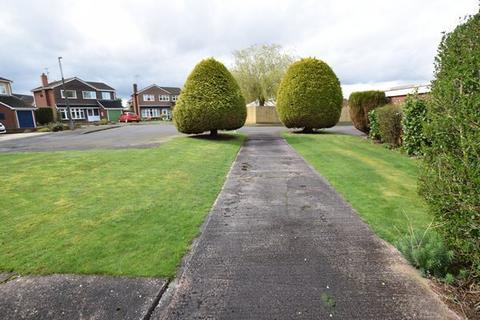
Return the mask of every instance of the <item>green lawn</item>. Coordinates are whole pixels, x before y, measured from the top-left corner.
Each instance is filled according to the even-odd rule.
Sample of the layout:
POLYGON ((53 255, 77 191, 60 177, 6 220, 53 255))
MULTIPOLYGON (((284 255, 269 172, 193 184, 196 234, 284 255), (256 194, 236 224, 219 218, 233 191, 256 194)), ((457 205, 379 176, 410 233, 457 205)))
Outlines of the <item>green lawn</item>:
POLYGON ((3 171, 1 179, 0 226, 0 270, 39 274, 62 273, 99 274, 172 277, 176 267, 194 237, 222 187, 227 173, 243 140, 242 136, 235 136, 229 140, 211 140, 180 137, 156 148, 142 149, 0 154, 3 171))
POLYGON ((382 146, 361 138, 347 135, 327 134, 308 135, 287 133, 285 138, 311 165, 329 181, 358 212, 361 217, 367 222, 380 237, 392 243, 408 231, 409 223, 416 229, 425 229, 431 221, 426 205, 423 200, 417 193, 417 161, 397 152, 389 150, 382 146))

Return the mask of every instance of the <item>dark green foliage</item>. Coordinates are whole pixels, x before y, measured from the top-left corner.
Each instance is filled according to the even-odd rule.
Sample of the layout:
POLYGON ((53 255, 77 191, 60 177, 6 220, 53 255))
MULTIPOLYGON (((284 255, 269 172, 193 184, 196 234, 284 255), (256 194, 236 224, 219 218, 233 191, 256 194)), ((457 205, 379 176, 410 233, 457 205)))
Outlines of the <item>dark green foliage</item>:
POLYGON ((416 95, 409 95, 406 100, 403 109, 404 117, 402 122, 403 134, 403 147, 408 155, 422 155, 422 146, 426 144, 427 142, 423 127, 427 120, 427 110, 426 101, 420 98, 416 95))
POLYGON ((50 123, 54 121, 54 114, 52 109, 50 108, 39 108, 35 110, 35 118, 38 124, 43 125, 50 123))
POLYGON ((437 277, 444 277, 448 271, 453 259, 453 251, 448 250, 441 236, 437 233, 428 230, 426 231, 412 231, 397 241, 395 245, 408 261, 415 267, 421 270, 424 275, 433 275, 437 277))
POLYGON ((209 58, 198 63, 187 79, 173 111, 173 119, 177 129, 181 132, 189 134, 197 134, 207 131, 211 131, 213 135, 219 130, 232 130, 240 128, 244 125, 246 118, 246 104, 239 87, 234 78, 224 65, 212 58, 209 58))
POLYGON ((60 122, 54 122, 56 123, 51 122, 49 125, 49 129, 54 132, 63 131, 64 129, 68 129, 68 126, 67 126, 60 122))
POLYGON ((338 123, 341 112, 343 98, 339 80, 331 68, 323 61, 313 58, 305 58, 292 64, 288 69, 280 84, 277 96, 277 111, 280 119, 285 126, 289 128, 304 128, 305 132, 313 129, 328 128, 333 126, 338 123))
POLYGON ((369 133, 368 135, 370 139, 377 140, 377 141, 380 140, 380 131, 377 118, 376 109, 372 110, 368 113, 368 120, 370 127, 369 133))
POLYGON ((384 91, 365 91, 361 92, 355 92, 351 93, 348 101, 349 109, 350 116, 353 124, 357 129, 365 133, 368 133, 370 129, 368 119, 368 113, 372 110, 376 108, 384 105, 388 103, 388 100, 385 95, 384 91))
POLYGON ((420 181, 420 192, 425 198, 435 216, 442 226, 441 230, 446 238, 448 244, 456 253, 457 262, 469 267, 472 273, 480 278, 480 12, 455 29, 452 33, 446 34, 442 39, 435 62, 435 79, 432 83, 431 98, 427 105, 427 114, 429 121, 425 128, 426 137, 431 144, 424 149, 424 158, 420 181))
POLYGON ((402 141, 402 119, 403 115, 401 106, 391 104, 376 109, 375 113, 377 118, 379 132, 381 141, 388 144, 393 147, 397 147, 401 145, 402 141))

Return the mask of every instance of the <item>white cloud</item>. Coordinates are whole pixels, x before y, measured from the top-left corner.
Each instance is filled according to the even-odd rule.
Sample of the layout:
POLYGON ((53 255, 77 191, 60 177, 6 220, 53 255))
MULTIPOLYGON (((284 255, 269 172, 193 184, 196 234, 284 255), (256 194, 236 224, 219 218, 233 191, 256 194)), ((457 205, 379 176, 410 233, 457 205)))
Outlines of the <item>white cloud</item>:
POLYGON ((0 35, 3 49, 0 53, 0 75, 14 80, 14 89, 19 92, 26 92, 39 84, 39 75, 48 66, 52 78, 58 79, 57 56, 63 56, 66 76, 78 76, 87 80, 104 81, 117 88, 121 96, 129 96, 132 82, 137 81, 143 86, 153 83, 181 86, 189 72, 200 59, 213 56, 227 64, 231 63, 231 52, 257 43, 278 43, 299 56, 315 56, 324 60, 332 66, 342 82, 345 96, 354 88, 377 88, 384 89, 397 84, 427 81, 431 78, 435 53, 443 31, 452 30, 461 16, 477 13, 478 0, 378 1, 373 0, 355 1, 314 0, 300 1, 289 0, 199 1, 120 0, 114 1, 94 0, 74 1, 48 0, 44 1, 6 0, 0 12, 0 35))

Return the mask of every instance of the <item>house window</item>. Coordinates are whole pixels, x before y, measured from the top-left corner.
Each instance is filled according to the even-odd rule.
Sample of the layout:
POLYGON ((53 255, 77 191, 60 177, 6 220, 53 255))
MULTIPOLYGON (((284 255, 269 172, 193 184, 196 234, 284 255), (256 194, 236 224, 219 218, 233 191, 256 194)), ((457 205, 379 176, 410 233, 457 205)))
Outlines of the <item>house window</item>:
POLYGON ((169 109, 164 108, 163 110, 162 108, 162 115, 168 115, 169 113, 169 109))
POLYGON ((96 96, 96 92, 94 91, 82 91, 83 100, 84 99, 94 99, 98 98, 96 96))
POLYGON ((91 117, 95 116, 99 116, 99 109, 87 109, 87 115, 91 117))
POLYGON ((159 97, 159 101, 170 101, 170 97, 167 95, 160 95, 159 97))
POLYGON ((142 117, 145 118, 156 118, 160 117, 160 110, 157 108, 146 108, 142 109, 142 117))
POLYGON ((143 96, 143 100, 146 101, 153 101, 155 100, 154 95, 150 94, 144 94, 143 96))
POLYGON ((85 116, 84 109, 75 108, 71 108, 70 110, 72 117, 72 119, 77 120, 81 119, 85 119, 85 116))
POLYGON ((173 102, 177 101, 178 96, 177 95, 173 95, 175 96, 172 96, 172 101, 175 101, 173 102))
POLYGON ((68 118, 67 110, 65 109, 61 109, 59 110, 61 117, 62 120, 67 120, 68 118))
POLYGON ((75 90, 65 90, 65 93, 64 90, 61 90, 61 96, 64 100, 65 98, 65 94, 68 99, 75 99, 77 98, 77 94, 75 90))
POLYGON ((103 100, 111 100, 111 93, 109 92, 101 92, 101 96, 103 100))
POLYGON ((0 113, 0 120, 5 120, 5 113, 0 113))
POLYGON ((8 85, 4 83, 0 83, 0 94, 4 95, 8 94, 7 86, 8 85))

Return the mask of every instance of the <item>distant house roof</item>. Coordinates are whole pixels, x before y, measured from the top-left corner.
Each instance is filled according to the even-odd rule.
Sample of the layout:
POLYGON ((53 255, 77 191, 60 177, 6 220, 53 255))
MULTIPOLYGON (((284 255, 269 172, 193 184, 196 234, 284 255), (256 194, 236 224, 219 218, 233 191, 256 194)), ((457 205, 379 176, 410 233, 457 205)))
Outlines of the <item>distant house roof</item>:
POLYGON ((124 109, 120 100, 97 100, 97 101, 101 107, 108 109, 124 109))
POLYGON ((430 85, 426 84, 422 84, 418 85, 404 85, 391 88, 387 90, 385 90, 385 93, 386 97, 390 97, 405 96, 411 94, 412 94, 416 91, 417 93, 422 94, 429 93, 430 91, 430 85))
POLYGON ((156 87, 164 91, 169 94, 174 95, 179 95, 181 91, 181 88, 175 87, 165 87, 154 84, 151 85, 146 87, 138 91, 137 94, 139 94, 153 87, 156 87))
POLYGON ((13 93, 13 97, 14 96, 22 100, 28 105, 33 106, 34 104, 34 100, 33 96, 29 95, 19 94, 13 93))
POLYGON ((31 105, 27 104, 26 102, 19 98, 15 96, 5 95, 0 95, 0 104, 4 105, 12 109, 33 109, 35 108, 31 105))
MULTIPOLYGON (((115 89, 108 85, 102 82, 99 82, 85 81, 81 79, 76 77, 72 77, 72 78, 65 79, 65 83, 67 83, 74 80, 77 80, 97 90, 111 91, 115 91, 115 89)), ((48 86, 42 86, 32 89, 32 93, 33 92, 45 89, 52 89, 62 84, 62 80, 57 80, 59 81, 55 81, 48 83, 48 86)))
POLYGON ((10 80, 2 77, 0 77, 0 81, 1 81, 14 82, 10 80))
POLYGON ((99 90, 115 91, 115 89, 108 85, 102 82, 99 82, 85 81, 89 84, 99 90))

